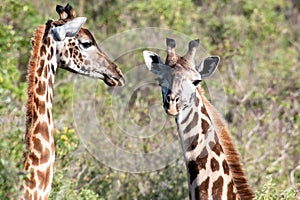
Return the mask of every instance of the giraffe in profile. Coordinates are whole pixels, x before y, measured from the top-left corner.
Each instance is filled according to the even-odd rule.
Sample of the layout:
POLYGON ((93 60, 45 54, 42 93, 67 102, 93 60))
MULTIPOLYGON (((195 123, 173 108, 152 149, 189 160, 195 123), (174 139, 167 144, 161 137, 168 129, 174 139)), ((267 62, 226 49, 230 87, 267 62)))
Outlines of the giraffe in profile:
POLYGON ((25 179, 25 183, 22 187, 23 195, 19 198, 24 199, 47 199, 50 193, 53 176, 53 169, 55 157, 53 120, 52 115, 53 87, 55 75, 57 68, 62 68, 74 73, 88 76, 94 78, 103 80, 109 86, 121 86, 125 83, 123 75, 118 66, 110 60, 106 54, 99 48, 93 36, 88 29, 82 27, 87 18, 81 17, 76 17, 76 13, 68 3, 65 7, 59 5, 55 8, 61 18, 58 20, 50 20, 44 25, 39 26, 36 31, 32 44, 32 51, 28 69, 28 98, 26 118, 26 131, 25 138, 27 149, 24 155, 25 156, 24 169, 28 173, 28 177, 25 179))
POLYGON ((188 177, 189 197, 192 200, 207 199, 229 200, 234 199, 240 199, 245 200, 254 198, 254 194, 248 183, 245 173, 238 154, 233 145, 229 132, 225 123, 219 114, 205 97, 200 85, 202 79, 210 76, 215 70, 219 62, 219 57, 209 57, 203 60, 200 65, 195 65, 194 58, 196 49, 199 45, 199 40, 192 40, 189 44, 189 49, 185 56, 180 56, 175 53, 175 40, 171 39, 167 39, 167 57, 164 64, 159 55, 149 51, 144 51, 143 54, 148 69, 155 74, 161 88, 163 100, 163 107, 168 114, 175 117, 176 122, 186 165, 188 177))

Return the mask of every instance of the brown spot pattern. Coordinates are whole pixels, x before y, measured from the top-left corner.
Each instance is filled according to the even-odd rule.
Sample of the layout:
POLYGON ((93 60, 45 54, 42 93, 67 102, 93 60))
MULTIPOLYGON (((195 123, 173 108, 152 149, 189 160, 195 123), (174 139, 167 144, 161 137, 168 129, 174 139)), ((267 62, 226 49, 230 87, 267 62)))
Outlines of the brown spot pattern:
POLYGON ((55 74, 55 71, 54 66, 55 65, 51 64, 51 68, 52 74, 55 74))
POLYGON ((26 172, 29 168, 29 163, 26 161, 24 164, 24 170, 26 170, 26 172))
POLYGON ((234 193, 233 188, 233 181, 232 181, 228 184, 227 195, 227 199, 230 200, 235 200, 236 198, 236 193, 234 193))
POLYGON ((52 105, 53 98, 51 94, 50 97, 50 102, 52 105))
POLYGON ((38 86, 36 89, 36 93, 40 95, 46 94, 45 93, 46 89, 46 85, 45 81, 39 81, 38 86))
POLYGON ((53 86, 52 79, 52 75, 50 75, 48 81, 48 86, 51 90, 53 86))
POLYGON ((223 177, 219 176, 219 177, 215 182, 214 180, 212 190, 213 200, 218 200, 222 199, 223 183, 224 185, 223 177))
POLYGON ((39 132, 48 143, 49 141, 49 133, 48 126, 46 122, 39 122, 36 126, 33 132, 33 134, 38 134, 39 132))
POLYGON ((219 157, 222 151, 223 152, 222 148, 219 142, 217 141, 213 147, 212 149, 219 157))
POLYGON ((34 145, 34 147, 33 148, 39 152, 42 152, 43 148, 42 144, 40 139, 34 136, 32 139, 32 141, 34 145))
POLYGON ((33 110, 32 115, 32 120, 35 122, 37 120, 38 116, 37 112, 34 108, 33 110))
POLYGON ((188 146, 187 151, 191 151, 195 149, 197 147, 198 143, 199 134, 194 135, 196 136, 192 136, 188 138, 184 141, 185 145, 188 146))
POLYGON ((209 125, 207 121, 203 119, 201 119, 201 120, 202 134, 206 134, 209 127, 209 125))
POLYGON ((193 109, 190 109, 190 110, 186 116, 186 118, 185 119, 181 121, 181 125, 182 124, 186 123, 189 118, 189 117, 191 114, 193 109))
POLYGON ((218 171, 220 167, 218 161, 214 158, 212 158, 211 161, 211 168, 213 172, 218 171))
POLYGON ((208 144, 210 149, 213 149, 216 143, 214 142, 216 141, 210 141, 209 144, 208 144))
POLYGON ((81 53, 79 56, 79 59, 82 63, 83 61, 83 57, 81 53))
POLYGON ((197 125, 199 116, 197 112, 195 112, 192 120, 184 130, 183 133, 187 133, 191 131, 191 129, 192 129, 197 125))
POLYGON ((196 179, 201 169, 206 169, 206 165, 208 157, 208 153, 206 148, 204 148, 201 153, 196 159, 196 160, 189 161, 187 166, 190 177, 190 185, 196 179))
POLYGON ((187 167, 188 169, 188 170, 190 177, 190 184, 192 184, 192 183, 196 178, 199 173, 199 168, 198 170, 197 162, 193 160, 189 162, 187 167))
MULTIPOLYGON (((196 95, 195 100, 195 106, 198 107, 199 105, 200 100, 196 95)), ((202 111, 202 110, 201 109, 201 111, 202 111)))
POLYGON ((223 160, 222 164, 223 170, 225 174, 229 175, 229 167, 226 161, 227 160, 223 160))
MULTIPOLYGON (((69 51, 65 50, 67 51, 64 51, 64 56, 68 58, 69 56, 69 51)), ((70 53, 71 53, 71 52, 70 51, 70 53)))
POLYGON ((50 50, 50 54, 53 55, 54 51, 53 47, 51 45, 50 50))
POLYGON ((51 118, 50 114, 50 110, 48 108, 47 111, 48 122, 50 125, 51 118))
POLYGON ((37 170, 37 176, 39 183, 39 189, 43 189, 45 181, 45 178, 46 174, 44 172, 37 170))
POLYGON ((49 44, 50 46, 50 39, 51 38, 47 37, 44 42, 48 48, 49 44))
POLYGON ((47 185, 48 185, 50 180, 51 166, 49 166, 46 171, 46 173, 44 185, 44 189, 46 189, 47 185))
MULTIPOLYGON (((69 54, 72 56, 73 53, 73 49, 71 47, 69 50, 69 54)), ((69 57, 67 56, 66 56, 67 58, 69 57)))
POLYGON ((50 61, 51 60, 52 54, 48 54, 47 56, 47 60, 50 61))
POLYGON ((45 45, 42 45, 40 49, 40 56, 44 56, 42 55, 46 54, 46 50, 45 45))
POLYGON ((40 164, 43 164, 49 161, 50 156, 50 152, 48 148, 46 148, 44 152, 42 152, 40 160, 40 164))
POLYGON ((40 103, 40 102, 39 98, 35 96, 34 98, 34 102, 36 106, 36 108, 38 108, 40 103))
POLYGON ((39 62, 42 64, 43 64, 43 65, 40 65, 41 66, 37 69, 36 73, 37 72, 38 77, 40 77, 42 74, 43 69, 44 61, 43 59, 39 62))
POLYGON ((43 74, 44 78, 47 78, 49 66, 49 64, 45 66, 44 69, 44 73, 43 74))
POLYGON ((209 115, 204 105, 201 107, 201 113, 208 117, 210 119, 209 115))
POLYGON ((208 193, 209 181, 209 177, 207 177, 207 179, 200 184, 200 185, 195 188, 195 198, 196 200, 205 199, 203 200, 208 199, 208 193))
POLYGON ((31 172, 31 179, 29 180, 27 179, 26 181, 30 182, 29 186, 31 189, 35 188, 36 185, 35 176, 34 172, 31 172))
POLYGON ((28 157, 30 157, 28 158, 32 161, 32 165, 36 165, 35 166, 39 165, 39 158, 32 152, 31 152, 28 157))

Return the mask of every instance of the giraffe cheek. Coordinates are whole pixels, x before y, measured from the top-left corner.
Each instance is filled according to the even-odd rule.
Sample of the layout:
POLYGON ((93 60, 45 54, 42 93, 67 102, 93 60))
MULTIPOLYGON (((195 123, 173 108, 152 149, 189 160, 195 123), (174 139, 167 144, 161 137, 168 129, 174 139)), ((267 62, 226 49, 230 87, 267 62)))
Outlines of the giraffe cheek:
POLYGON ((84 64, 87 65, 91 65, 91 62, 88 60, 84 60, 84 64))

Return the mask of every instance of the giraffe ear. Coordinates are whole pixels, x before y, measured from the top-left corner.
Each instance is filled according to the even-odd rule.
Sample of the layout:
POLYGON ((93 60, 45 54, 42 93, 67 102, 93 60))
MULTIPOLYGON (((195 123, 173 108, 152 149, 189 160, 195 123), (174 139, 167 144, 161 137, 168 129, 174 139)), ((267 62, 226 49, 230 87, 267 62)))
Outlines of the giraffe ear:
POLYGON ((163 71, 165 71, 167 67, 167 65, 164 65, 162 61, 161 60, 160 56, 153 52, 147 51, 143 51, 143 54, 146 65, 148 69, 149 70, 153 73, 157 75, 161 75, 163 71))
POLYGON ((216 70, 220 60, 220 57, 216 56, 212 56, 205 58, 200 65, 196 66, 196 70, 200 73, 201 77, 204 79, 212 75, 215 71, 216 70))
POLYGON ((83 24, 85 23, 86 19, 85 17, 79 17, 72 19, 73 20, 67 22, 61 26, 55 27, 52 31, 53 36, 55 40, 59 41, 63 41, 66 37, 74 37, 78 32, 83 24))

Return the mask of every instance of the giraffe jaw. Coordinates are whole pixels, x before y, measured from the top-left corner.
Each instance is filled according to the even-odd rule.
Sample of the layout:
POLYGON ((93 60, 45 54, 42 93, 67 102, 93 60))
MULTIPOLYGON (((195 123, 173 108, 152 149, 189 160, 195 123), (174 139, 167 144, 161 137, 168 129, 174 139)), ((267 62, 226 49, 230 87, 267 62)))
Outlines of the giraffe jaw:
POLYGON ((88 72, 81 69, 80 70, 76 70, 72 68, 64 66, 60 66, 60 68, 64 69, 73 73, 81 74, 81 75, 103 80, 107 85, 112 87, 115 86, 123 86, 125 85, 125 81, 122 75, 120 78, 116 78, 109 75, 110 74, 102 73, 88 73, 88 72))

